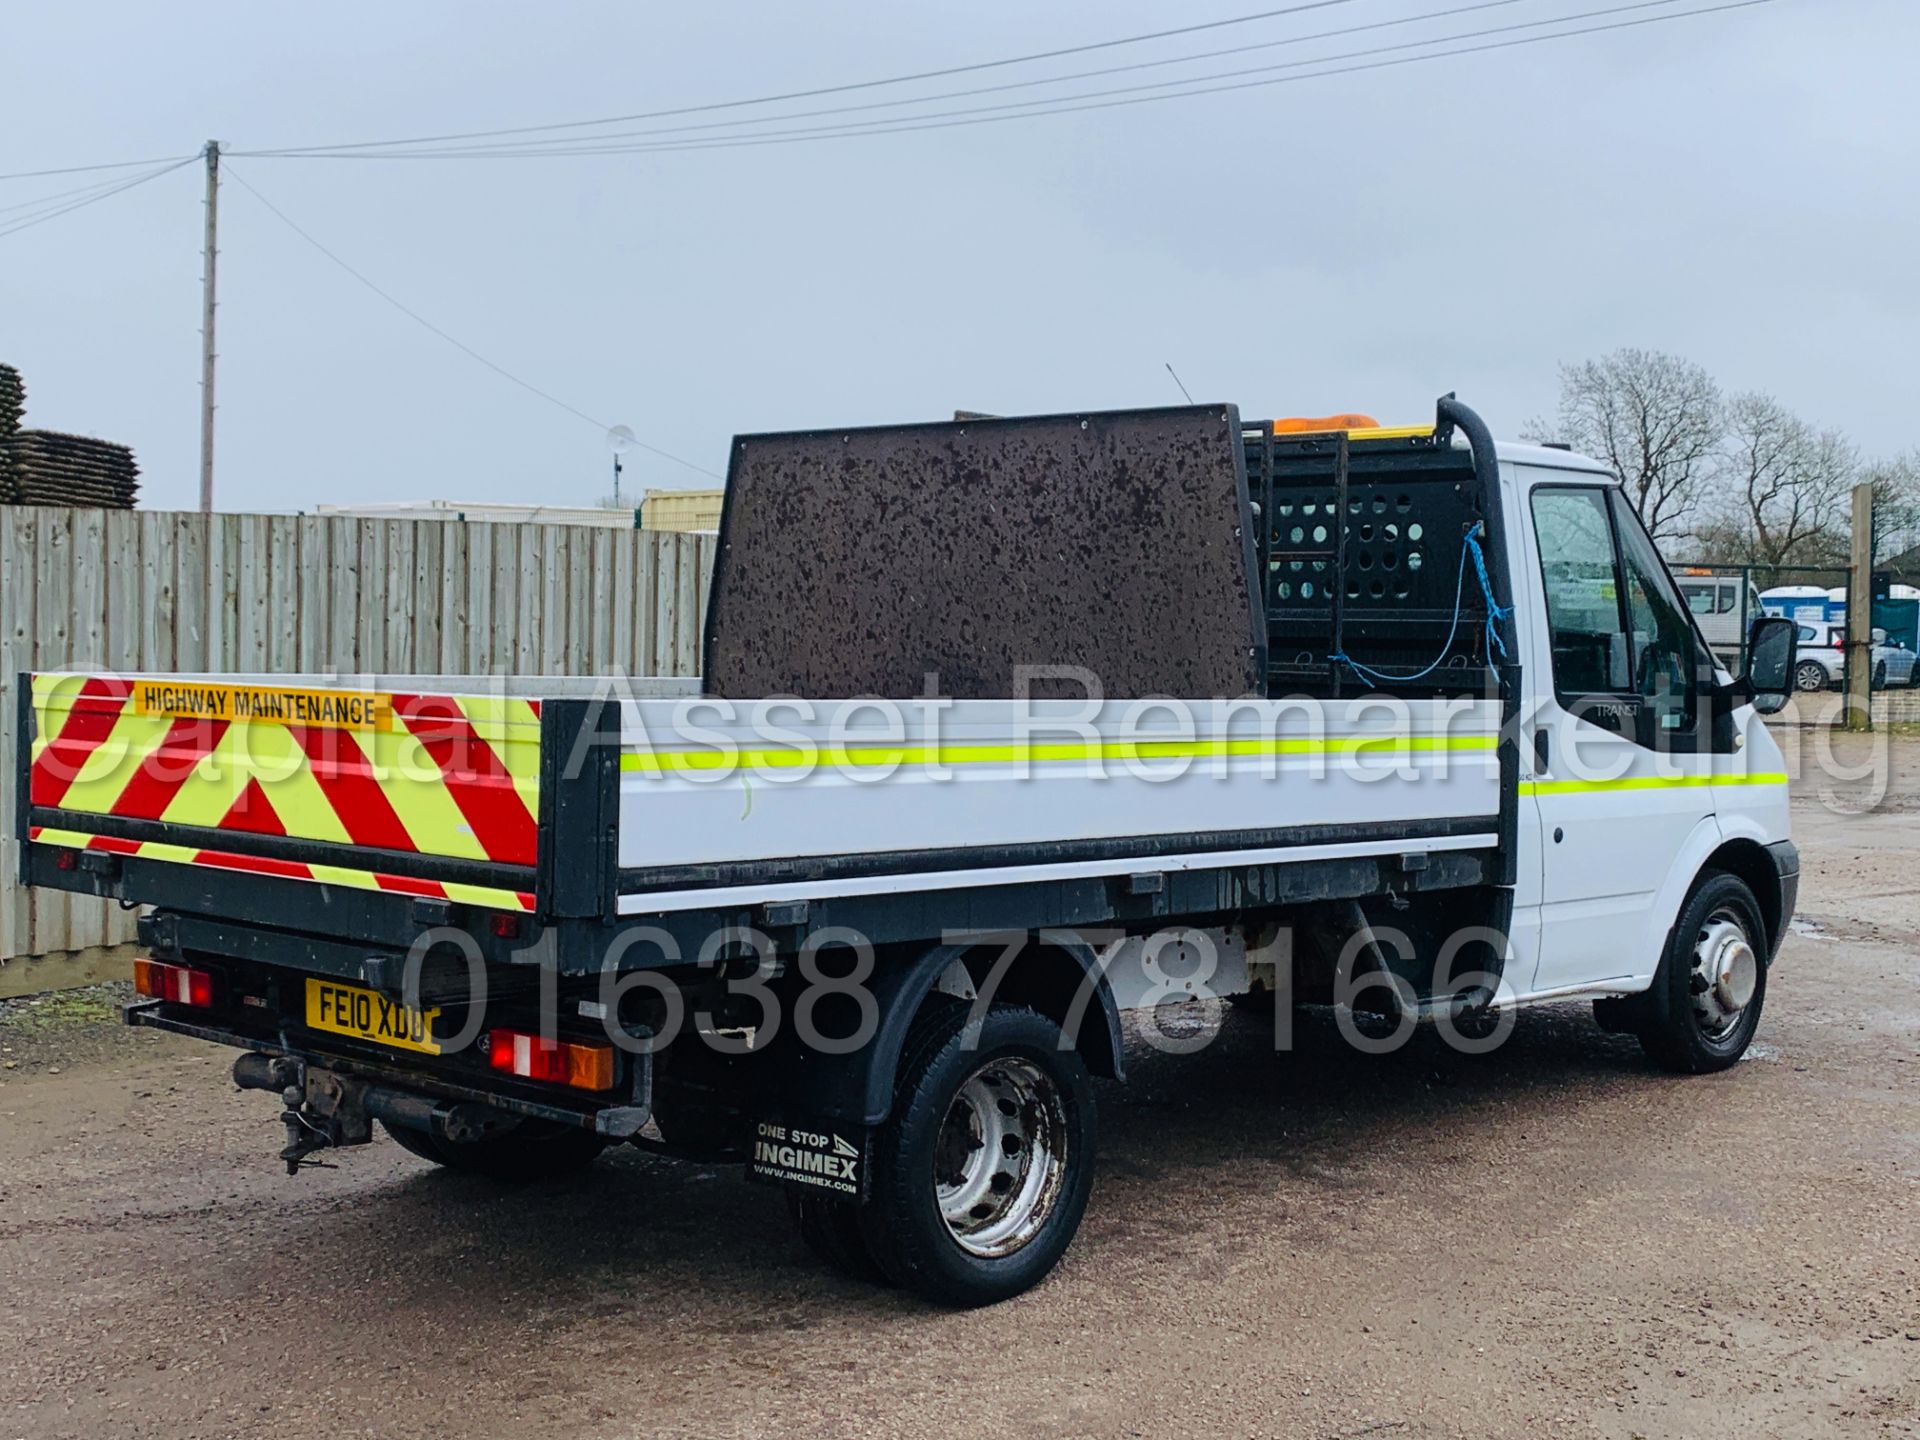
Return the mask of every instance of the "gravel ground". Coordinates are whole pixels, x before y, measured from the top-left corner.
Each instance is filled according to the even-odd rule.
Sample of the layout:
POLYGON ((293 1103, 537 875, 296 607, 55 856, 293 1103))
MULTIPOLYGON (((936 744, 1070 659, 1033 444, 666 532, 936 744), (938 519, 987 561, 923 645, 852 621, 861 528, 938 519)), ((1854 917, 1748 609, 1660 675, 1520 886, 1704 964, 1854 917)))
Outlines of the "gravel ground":
POLYGON ((835 1278, 791 1233, 780 1196, 719 1171, 620 1154, 577 1183, 510 1191, 433 1170, 384 1141, 292 1180, 278 1170, 276 1103, 226 1084, 227 1051, 108 1024, 103 991, 0 1007, 0 1236, 0 1436, 636 1436, 640 1435, 1539 1436, 1913 1435, 1920 1425, 1920 847, 1920 744, 1901 738, 1875 776, 1796 785, 1803 919, 1786 947, 1752 1059, 1720 1078, 1664 1077, 1574 1007, 1528 1013, 1500 1052, 1474 1060, 1425 1043, 1377 1060, 1347 1052, 1321 1022, 1304 1023, 1295 1054, 1273 1057, 1259 1023, 1197 1009, 1187 1023, 1222 1028, 1216 1044, 1182 1059, 1135 1047, 1133 1084, 1102 1094, 1103 1157, 1090 1216, 1061 1271, 1038 1291, 992 1310, 954 1315, 835 1278))

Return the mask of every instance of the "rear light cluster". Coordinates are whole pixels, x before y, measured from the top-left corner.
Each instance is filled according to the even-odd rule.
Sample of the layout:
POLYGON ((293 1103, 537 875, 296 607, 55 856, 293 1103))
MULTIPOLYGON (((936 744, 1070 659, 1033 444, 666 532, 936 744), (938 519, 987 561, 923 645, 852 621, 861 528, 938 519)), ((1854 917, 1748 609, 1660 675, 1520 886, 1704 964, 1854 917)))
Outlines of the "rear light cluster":
POLYGON ((209 972, 147 959, 136 959, 134 963, 134 983, 137 993, 160 1000, 202 1008, 210 1007, 214 1002, 214 979, 209 972))
POLYGON ((605 1091, 614 1084, 614 1054, 611 1046, 560 1040, 548 1040, 538 1035, 496 1028, 489 1035, 489 1055, 492 1068, 524 1079, 561 1084, 585 1090, 605 1091))

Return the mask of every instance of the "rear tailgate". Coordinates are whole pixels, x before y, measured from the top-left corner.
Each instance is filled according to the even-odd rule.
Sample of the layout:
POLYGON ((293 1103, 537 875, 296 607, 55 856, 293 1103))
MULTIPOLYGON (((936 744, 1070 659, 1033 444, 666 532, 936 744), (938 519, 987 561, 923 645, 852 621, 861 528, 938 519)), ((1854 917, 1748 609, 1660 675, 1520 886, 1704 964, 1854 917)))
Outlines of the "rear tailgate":
MULTIPOLYGON (((41 675, 30 679, 31 753, 20 818, 30 853, 58 855, 60 870, 103 871, 115 856, 139 862, 152 890, 218 872, 353 891, 392 893, 499 911, 535 909, 541 746, 540 701, 516 696, 387 692, 290 677, 41 675)), ((124 899, 165 904, 170 896, 118 888, 124 899)))

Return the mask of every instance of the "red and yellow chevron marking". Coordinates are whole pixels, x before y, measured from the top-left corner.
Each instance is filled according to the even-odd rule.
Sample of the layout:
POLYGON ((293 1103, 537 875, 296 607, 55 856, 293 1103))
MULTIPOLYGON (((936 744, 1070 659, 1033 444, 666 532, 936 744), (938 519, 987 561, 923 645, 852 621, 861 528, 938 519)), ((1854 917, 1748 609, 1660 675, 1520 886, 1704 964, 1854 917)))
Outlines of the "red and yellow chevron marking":
POLYGON ((37 826, 31 828, 30 841, 52 847, 94 850, 165 862, 190 864, 369 890, 431 897, 496 910, 533 911, 536 903, 534 894, 501 888, 425 880, 351 868, 293 862, 157 842, 136 842, 118 838, 37 826))
POLYGON ((37 723, 29 786, 32 806, 237 832, 274 835, 390 851, 532 867, 536 860, 540 728, 538 702, 521 698, 278 690, 213 682, 177 682, 156 702, 159 688, 136 679, 40 674, 31 681, 37 723), (340 713, 377 713, 377 722, 298 723, 282 715, 331 716, 328 699, 343 701, 340 713), (196 690, 176 706, 172 690, 196 690), (273 696, 295 697, 277 708, 273 696))

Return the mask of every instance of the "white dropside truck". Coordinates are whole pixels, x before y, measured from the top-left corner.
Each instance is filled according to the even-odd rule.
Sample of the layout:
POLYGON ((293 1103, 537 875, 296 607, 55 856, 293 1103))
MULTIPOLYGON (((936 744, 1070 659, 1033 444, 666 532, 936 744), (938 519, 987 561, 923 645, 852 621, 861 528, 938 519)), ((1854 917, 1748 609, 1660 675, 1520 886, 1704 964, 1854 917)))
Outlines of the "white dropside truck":
POLYGON ((1449 396, 1427 427, 1310 432, 1214 406, 747 437, 735 441, 699 679, 48 675, 23 676, 18 818, 25 881, 147 906, 132 1022, 241 1048, 234 1077, 282 1099, 288 1169, 383 1130, 426 1160, 510 1180, 580 1167, 618 1143, 745 1168, 787 1191, 802 1235, 832 1264, 957 1305, 1003 1299, 1043 1279, 1071 1242, 1094 1183, 1096 1077, 1123 1079, 1122 1011, 1210 994, 1486 1033, 1515 1006, 1581 997, 1664 1068, 1701 1074, 1730 1066, 1752 1040, 1798 887, 1783 759, 1758 714, 1784 702, 1795 657, 1791 622, 1757 621, 1744 677, 1720 669, 1616 478, 1571 453, 1495 444, 1477 416, 1449 396))

